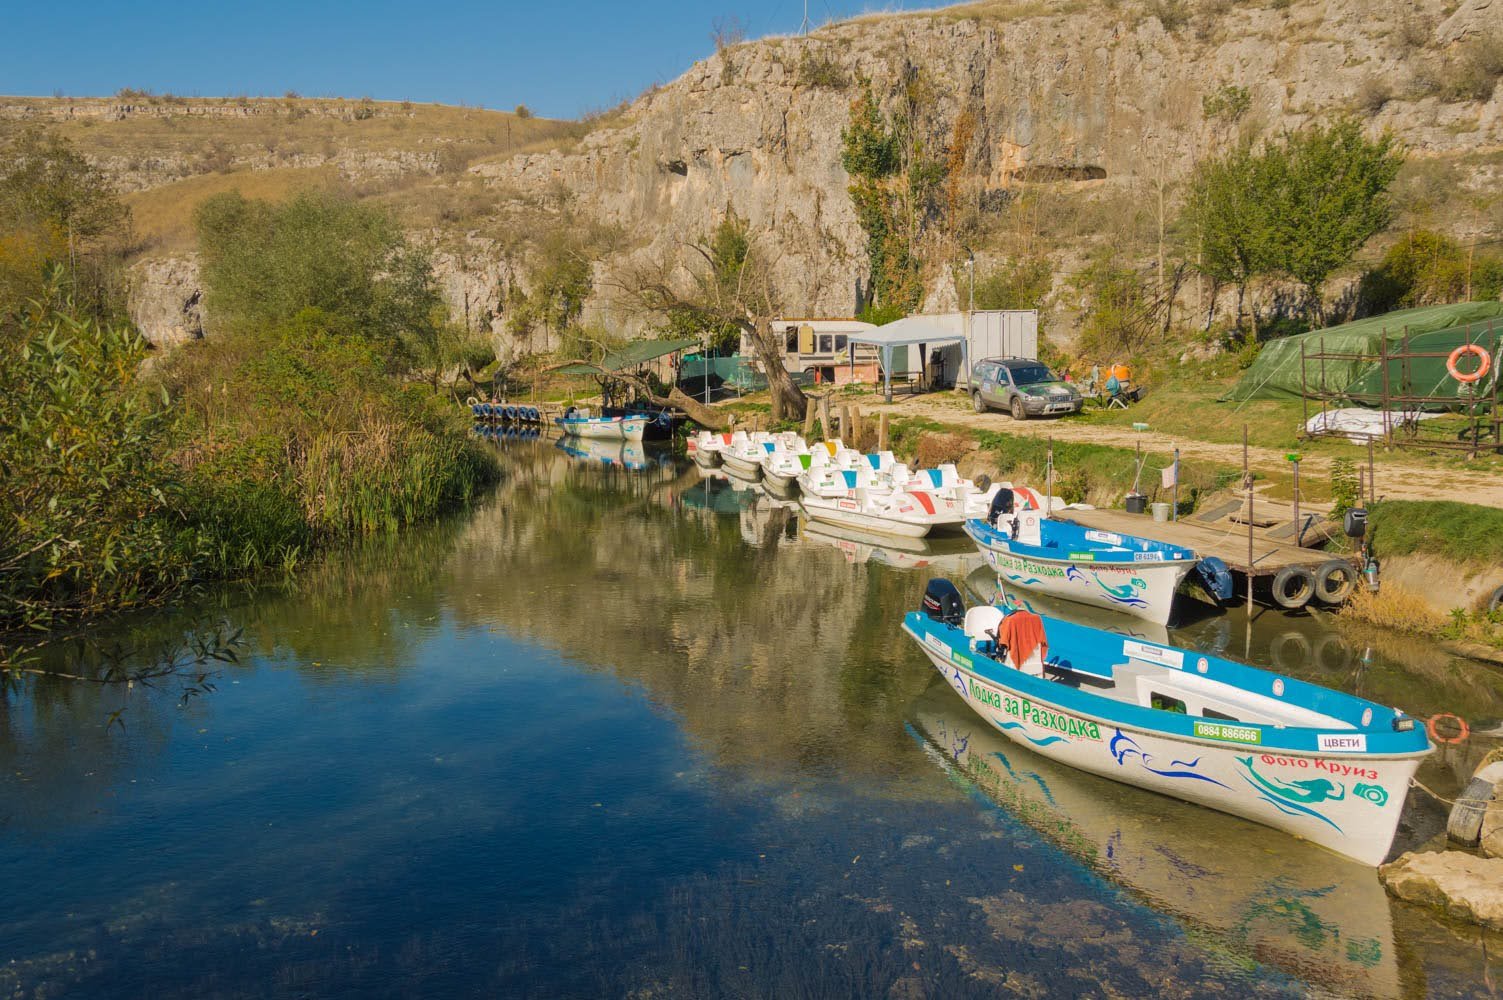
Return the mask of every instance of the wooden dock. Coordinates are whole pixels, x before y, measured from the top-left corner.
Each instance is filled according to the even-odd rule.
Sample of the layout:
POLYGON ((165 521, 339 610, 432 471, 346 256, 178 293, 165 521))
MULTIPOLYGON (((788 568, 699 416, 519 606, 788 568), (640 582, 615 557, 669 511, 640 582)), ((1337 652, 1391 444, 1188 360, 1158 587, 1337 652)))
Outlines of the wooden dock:
MULTIPOLYGON (((1248 557, 1248 527, 1244 519, 1235 520, 1238 510, 1212 507, 1202 516, 1183 516, 1177 521, 1156 522, 1148 514, 1132 514, 1122 510, 1066 510, 1057 515, 1060 519, 1072 521, 1087 528, 1154 539, 1189 548, 1201 556, 1213 556, 1222 560, 1234 574, 1255 579, 1272 576, 1285 566, 1304 566, 1312 571, 1334 558, 1344 558, 1333 553, 1292 544, 1296 532, 1289 517, 1263 518, 1259 507, 1271 514, 1288 512, 1289 506, 1254 504, 1252 561, 1248 557)), ((1307 529, 1304 536, 1307 541, 1326 541, 1324 532, 1307 529)), ((1233 504, 1233 508, 1244 509, 1246 504, 1233 504)))

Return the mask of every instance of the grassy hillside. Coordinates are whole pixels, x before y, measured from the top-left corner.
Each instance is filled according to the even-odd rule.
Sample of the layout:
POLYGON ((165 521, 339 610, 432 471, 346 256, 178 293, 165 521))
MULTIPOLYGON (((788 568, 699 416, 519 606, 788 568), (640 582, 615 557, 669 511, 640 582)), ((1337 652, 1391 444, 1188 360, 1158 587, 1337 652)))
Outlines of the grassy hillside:
POLYGON ((105 169, 123 193, 132 213, 138 254, 175 254, 192 248, 192 210, 207 197, 236 188, 248 197, 277 200, 307 187, 344 186, 363 197, 378 197, 411 216, 414 226, 439 225, 478 213, 480 207, 449 189, 462 186, 464 170, 476 160, 547 148, 582 135, 585 125, 490 109, 401 102, 298 98, 198 98, 125 94, 110 98, 0 98, 0 146, 25 128, 40 125, 61 135, 105 169))

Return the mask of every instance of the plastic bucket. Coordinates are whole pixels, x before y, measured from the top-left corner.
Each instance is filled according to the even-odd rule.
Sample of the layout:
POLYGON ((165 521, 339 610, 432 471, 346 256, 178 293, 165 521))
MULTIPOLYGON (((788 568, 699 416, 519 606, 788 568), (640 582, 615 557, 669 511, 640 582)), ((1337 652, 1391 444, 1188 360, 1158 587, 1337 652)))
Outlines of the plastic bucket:
POLYGON ((1157 522, 1167 522, 1170 516, 1171 504, 1167 502, 1153 502, 1151 506, 1153 520, 1157 522))
POLYGON ((1146 496, 1139 494, 1129 494, 1125 499, 1125 508, 1128 513, 1141 514, 1145 512, 1147 503, 1146 496))

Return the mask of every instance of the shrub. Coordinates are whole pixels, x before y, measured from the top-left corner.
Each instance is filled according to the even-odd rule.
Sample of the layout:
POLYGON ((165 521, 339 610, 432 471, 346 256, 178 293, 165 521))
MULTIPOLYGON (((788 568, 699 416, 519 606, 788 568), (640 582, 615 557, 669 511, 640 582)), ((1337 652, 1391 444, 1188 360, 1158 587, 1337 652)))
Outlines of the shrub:
POLYGON ((519 103, 514 110, 514 115, 518 118, 524 120, 533 118, 533 113, 527 105, 519 103))
POLYGON ((1360 474, 1351 459, 1337 458, 1331 462, 1331 493, 1334 516, 1341 517, 1347 510, 1360 506, 1362 502, 1362 491, 1360 474))
POLYGON ((1355 96, 1355 103, 1358 110, 1371 114, 1375 114, 1382 110, 1394 97, 1393 86, 1384 78, 1370 76, 1363 80, 1355 96))
POLYGON ((1441 78, 1441 96, 1451 102, 1484 101, 1490 98, 1503 74, 1503 31, 1473 37, 1460 44, 1452 57, 1445 62, 1441 78))
POLYGON ((849 85, 850 80, 843 66, 827 54, 805 51, 797 69, 796 80, 799 85, 813 88, 842 89, 849 85))
POLYGON ((965 437, 955 434, 929 432, 921 434, 915 451, 914 460, 916 468, 934 468, 941 464, 957 462, 971 450, 971 443, 965 437))
POLYGON ((1399 308, 1461 301, 1469 295, 1476 300, 1495 299, 1503 289, 1503 257, 1485 252, 1469 252, 1453 239, 1435 231, 1422 229, 1405 233, 1385 254, 1378 266, 1364 274, 1359 287, 1359 298, 1365 311, 1377 314, 1399 308))
POLYGON ((134 331, 56 311, 29 317, 19 339, 0 347, 0 397, 6 400, 6 416, 0 423, 0 467, 6 486, 0 493, 0 630, 50 626, 57 618, 143 604, 176 590, 198 573, 204 549, 185 511, 188 504, 181 476, 167 456, 171 414, 165 397, 142 388, 137 374, 148 347, 134 331))
POLYGON ((427 252, 409 244, 393 216, 334 192, 306 191, 280 204, 246 199, 236 191, 208 198, 196 210, 207 309, 214 314, 216 331, 231 334, 270 329, 287 323, 302 310, 312 308, 345 320, 367 337, 385 344, 388 358, 399 359, 411 354, 413 340, 429 336, 440 303, 427 252))

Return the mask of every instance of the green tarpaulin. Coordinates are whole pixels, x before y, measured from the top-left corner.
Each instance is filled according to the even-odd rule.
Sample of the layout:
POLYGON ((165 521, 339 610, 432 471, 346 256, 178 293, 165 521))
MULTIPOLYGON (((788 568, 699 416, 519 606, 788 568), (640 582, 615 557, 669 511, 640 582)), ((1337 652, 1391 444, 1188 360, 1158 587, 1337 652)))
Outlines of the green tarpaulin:
MULTIPOLYGON (((1380 406, 1383 392, 1382 342, 1386 339, 1388 353, 1397 352, 1407 333, 1410 352, 1446 354, 1464 343, 1477 343, 1494 356, 1503 330, 1503 302, 1474 302, 1403 310, 1269 342, 1242 379, 1222 399, 1228 401, 1301 397, 1307 391, 1339 394, 1363 405, 1380 406), (1314 354, 1363 355, 1353 360, 1309 359, 1314 354)), ((1447 374, 1445 357, 1411 359, 1408 363, 1407 387, 1402 363, 1389 360, 1389 389, 1391 395, 1456 395, 1457 383, 1447 374)), ((1490 389, 1497 370, 1495 356, 1493 373, 1483 383, 1490 389)))

